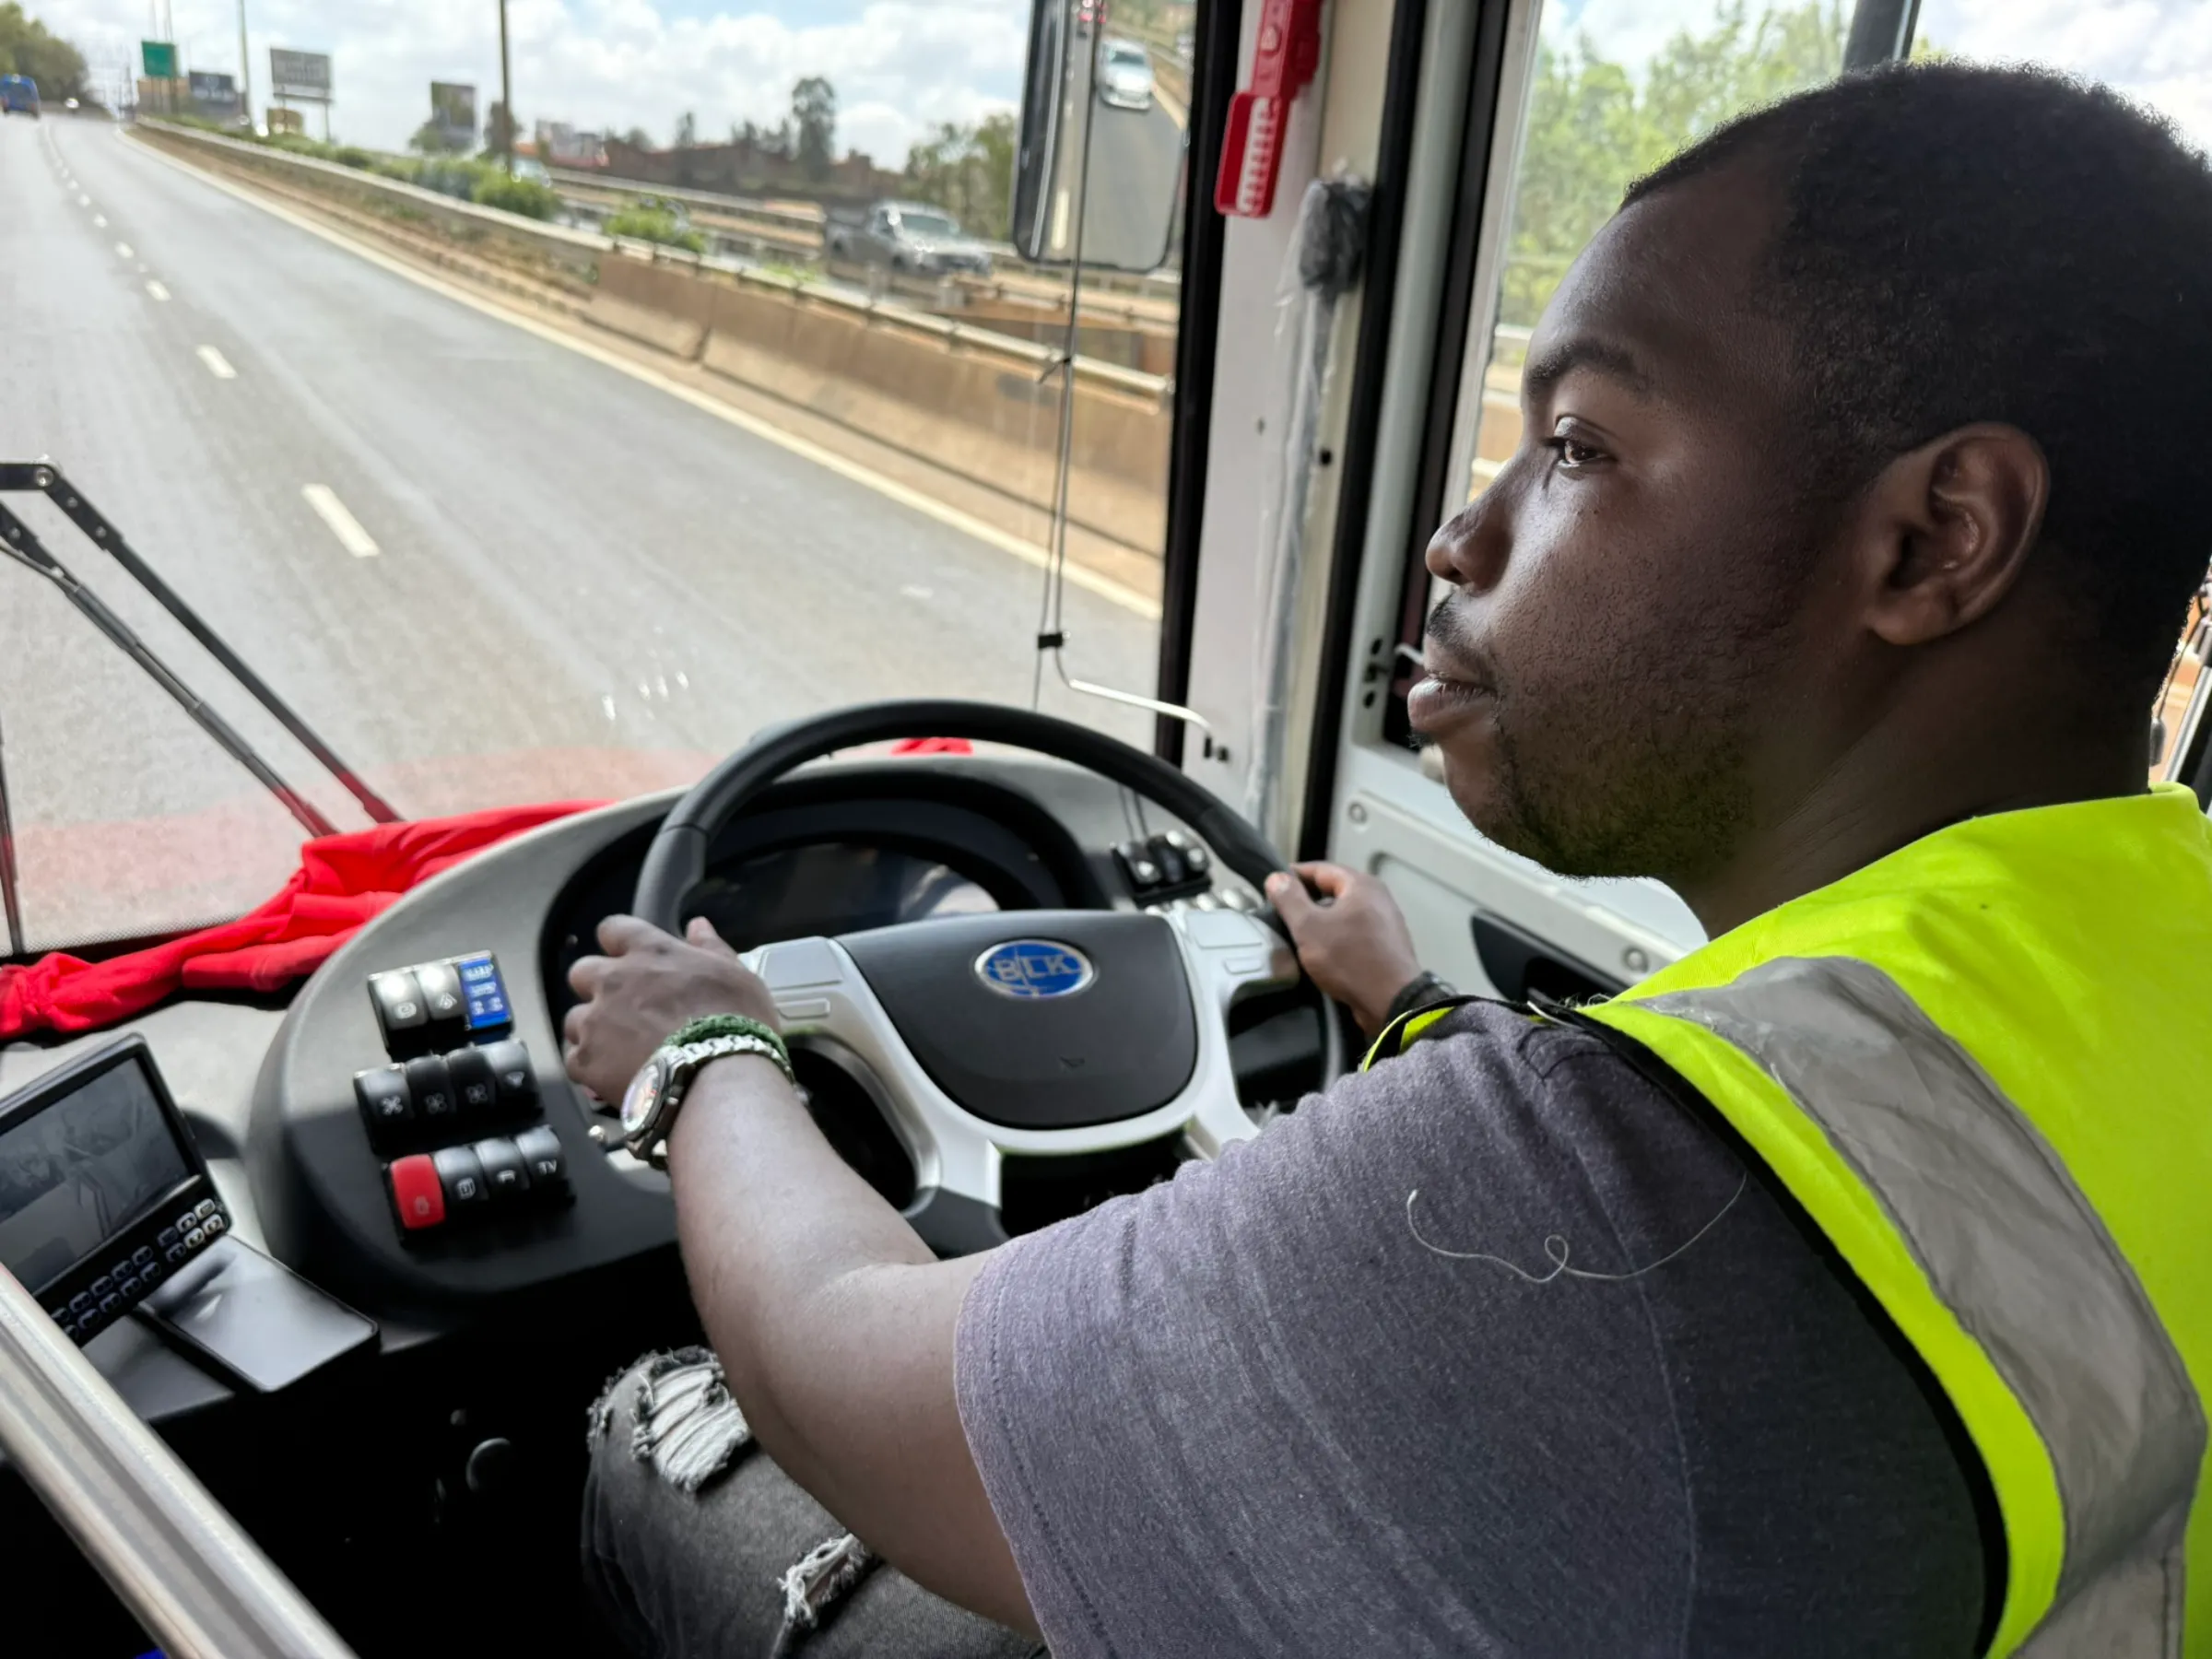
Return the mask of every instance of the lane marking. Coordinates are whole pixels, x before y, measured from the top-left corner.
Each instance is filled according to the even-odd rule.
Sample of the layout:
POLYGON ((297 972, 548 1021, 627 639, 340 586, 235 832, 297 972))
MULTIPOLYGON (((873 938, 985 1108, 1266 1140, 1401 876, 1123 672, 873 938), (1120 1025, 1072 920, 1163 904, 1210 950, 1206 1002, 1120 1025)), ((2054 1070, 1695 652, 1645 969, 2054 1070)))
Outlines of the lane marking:
POLYGON ((203 345, 197 347, 197 355, 214 377, 221 382, 237 379, 237 371, 218 349, 211 345, 203 345))
POLYGON ((88 195, 80 194, 80 206, 87 208, 93 206, 92 199, 88 195))
POLYGON ((150 279, 145 284, 147 294, 156 301, 166 302, 171 299, 171 291, 159 280, 150 279))
POLYGON ((115 246, 115 251, 120 257, 127 261, 135 257, 133 251, 128 243, 119 242, 115 246))
MULTIPOLYGON (((1043 571, 1053 562, 1049 547, 1026 540, 912 488, 631 359, 414 267, 370 245, 133 139, 119 127, 116 137, 163 164, 431 292, 614 370, 928 518, 1043 571)), ((1152 622, 1161 619, 1161 606, 1158 599, 1071 560, 1065 566, 1065 582, 1152 622)))
POLYGON ((381 552, 378 545, 329 487, 322 484, 310 484, 302 488, 302 495, 310 506, 323 520, 347 551, 358 559, 375 557, 381 552))
POLYGON ((94 218, 94 224, 97 229, 105 229, 108 225, 108 221, 104 215, 96 214, 94 218))

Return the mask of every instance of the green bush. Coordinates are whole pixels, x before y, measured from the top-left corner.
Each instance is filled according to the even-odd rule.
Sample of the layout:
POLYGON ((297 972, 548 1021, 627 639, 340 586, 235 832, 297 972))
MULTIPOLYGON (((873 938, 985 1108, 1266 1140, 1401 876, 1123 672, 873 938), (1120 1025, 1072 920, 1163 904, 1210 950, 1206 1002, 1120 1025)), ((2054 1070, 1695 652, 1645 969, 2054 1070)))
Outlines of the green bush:
POLYGON ((705 252, 705 238, 700 232, 679 225, 675 216, 663 208, 636 204, 608 217, 603 228, 607 235, 648 241, 679 248, 696 254, 705 252))
POLYGON ((535 180, 512 177, 497 168, 477 184, 473 198, 477 204, 541 220, 556 218, 561 208, 561 198, 552 187, 535 180))

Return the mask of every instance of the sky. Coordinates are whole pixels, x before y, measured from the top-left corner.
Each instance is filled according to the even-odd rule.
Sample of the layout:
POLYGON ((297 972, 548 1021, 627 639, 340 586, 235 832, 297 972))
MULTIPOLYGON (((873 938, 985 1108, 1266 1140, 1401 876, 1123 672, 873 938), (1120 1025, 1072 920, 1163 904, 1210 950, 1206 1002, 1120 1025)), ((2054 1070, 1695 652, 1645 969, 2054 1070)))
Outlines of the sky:
MULTIPOLYGON (((705 0, 509 0, 515 99, 523 120, 557 119, 590 128, 641 126, 665 144, 679 113, 694 111, 703 138, 747 118, 771 125, 788 108, 791 84, 807 74, 826 74, 840 92, 841 140, 896 168, 912 142, 944 121, 968 122, 1014 104, 1019 89, 1030 0, 765 0, 747 6, 705 0)), ((498 94, 497 0, 246 0, 255 81, 265 88, 269 45, 332 52, 337 93, 333 132, 353 141, 396 149, 427 116, 429 80, 474 81, 482 112, 498 94)), ((2171 115, 2199 143, 2212 148, 2212 0, 1922 0, 1920 36, 1971 57, 2037 59, 2111 82, 2171 115)), ((1606 54, 1632 67, 1650 58, 1677 29, 1709 27, 1717 0, 1550 0, 1546 27, 1585 29, 1606 54)), ((120 65, 148 31, 149 0, 30 0, 25 8, 81 45, 97 65, 120 65)), ((237 62, 237 0, 167 0, 190 67, 234 71, 237 62)))
MULTIPOLYGON (((702 142, 747 119, 771 125, 788 112, 793 83, 808 75, 827 75, 840 94, 840 141, 898 168, 911 145, 945 121, 968 123, 1015 104, 1020 91, 1030 0, 777 0, 736 6, 695 0, 509 0, 511 55, 516 110, 524 124, 552 119, 592 130, 641 128, 665 145, 681 112, 695 112, 702 142)), ((429 83, 441 79, 477 85, 479 118, 500 94, 497 0, 245 0, 257 109, 265 99, 269 46, 328 52, 334 59, 334 136, 396 150, 429 116, 429 83)), ((238 0, 29 0, 25 9, 83 48, 96 69, 122 65, 147 34, 154 3, 164 3, 187 67, 234 73, 238 65, 238 0)))

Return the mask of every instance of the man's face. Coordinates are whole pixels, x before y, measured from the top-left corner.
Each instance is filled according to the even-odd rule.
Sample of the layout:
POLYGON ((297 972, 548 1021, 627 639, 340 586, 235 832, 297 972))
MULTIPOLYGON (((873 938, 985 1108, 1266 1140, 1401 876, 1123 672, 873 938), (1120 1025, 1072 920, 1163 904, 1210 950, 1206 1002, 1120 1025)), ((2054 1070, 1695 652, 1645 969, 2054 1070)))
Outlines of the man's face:
POLYGON ((1617 216, 1574 265, 1531 339, 1523 395, 1525 431, 1517 453, 1476 502, 1436 535, 1429 568, 1454 587, 1429 623, 1427 679, 1408 706, 1414 727, 1440 746, 1451 792, 1477 829, 1563 875, 1693 877, 1726 860, 1751 818, 1766 737, 1800 697, 1789 675, 1816 576, 1819 516, 1804 503, 1803 424, 1790 414, 1786 338, 1747 302, 1775 206, 1770 189, 1746 171, 1729 170, 1664 191, 1617 216))

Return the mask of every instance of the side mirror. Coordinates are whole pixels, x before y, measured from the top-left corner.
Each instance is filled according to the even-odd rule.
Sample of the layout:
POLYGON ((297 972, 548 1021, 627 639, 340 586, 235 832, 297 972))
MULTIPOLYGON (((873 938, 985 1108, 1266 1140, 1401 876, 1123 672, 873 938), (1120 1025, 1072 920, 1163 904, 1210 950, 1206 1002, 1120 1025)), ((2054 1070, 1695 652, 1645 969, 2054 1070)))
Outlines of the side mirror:
POLYGON ((1071 264, 1077 253, 1077 212, 1082 211, 1080 255, 1085 267, 1135 273, 1151 272, 1166 262, 1183 191, 1187 147, 1189 67, 1175 50, 1133 29, 1118 33, 1108 22, 1109 0, 1035 0, 1015 173, 1011 237, 1024 259, 1041 265, 1071 264))

